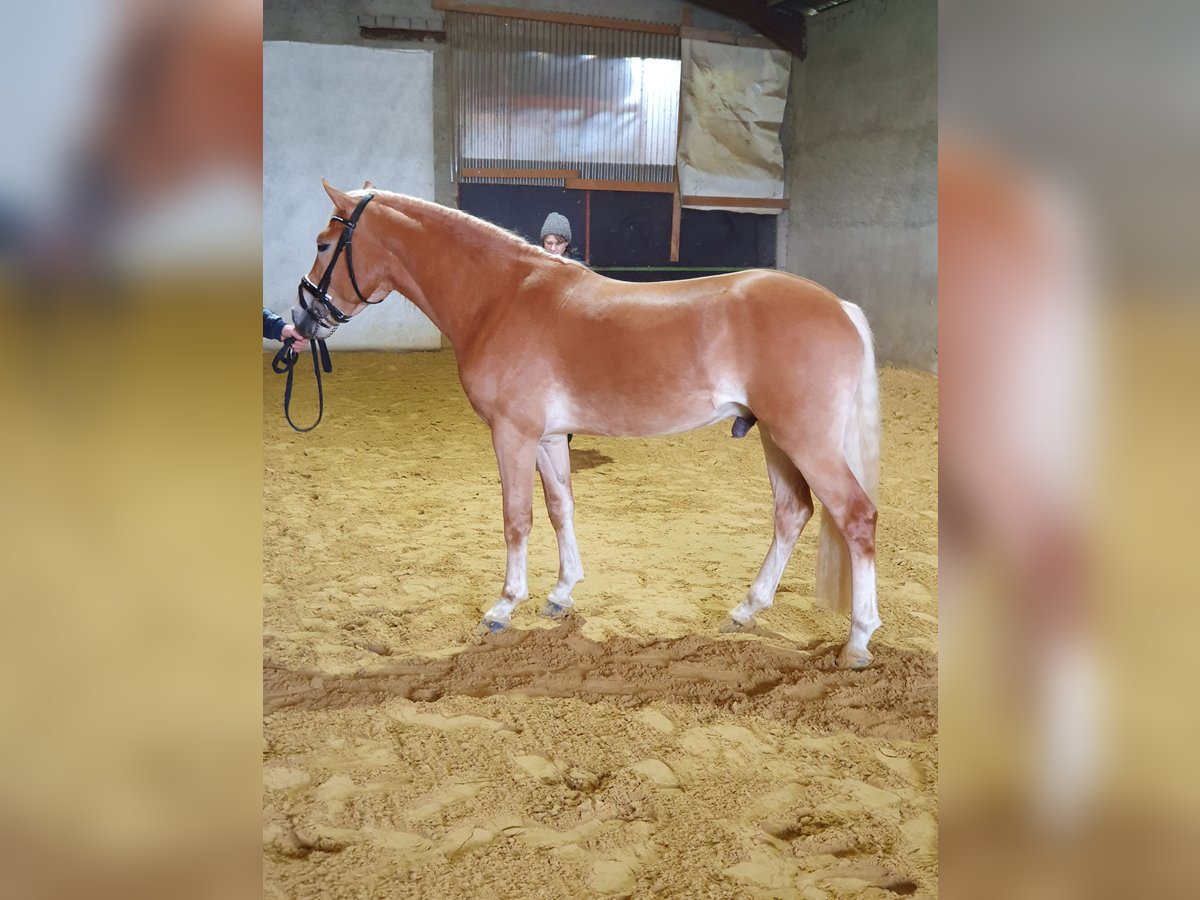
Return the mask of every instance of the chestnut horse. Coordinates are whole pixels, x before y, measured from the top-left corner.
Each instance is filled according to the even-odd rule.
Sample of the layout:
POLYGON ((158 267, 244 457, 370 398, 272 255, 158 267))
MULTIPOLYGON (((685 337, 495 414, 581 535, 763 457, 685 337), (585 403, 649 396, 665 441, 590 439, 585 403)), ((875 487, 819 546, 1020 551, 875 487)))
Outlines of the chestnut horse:
POLYGON ((540 473, 549 517, 557 535, 561 568, 541 614, 557 618, 572 606, 571 590, 584 576, 573 528, 573 501, 567 433, 647 437, 682 432, 736 416, 757 417, 774 499, 774 539, 747 596, 732 611, 727 630, 748 627, 757 613, 770 606, 789 556, 813 509, 813 493, 824 506, 817 567, 817 595, 834 608, 851 612, 850 634, 837 662, 848 669, 869 666, 868 640, 880 623, 876 604, 875 543, 879 445, 878 387, 870 329, 861 310, 811 281, 779 271, 755 270, 668 283, 636 284, 611 280, 460 211, 372 188, 346 193, 324 183, 337 211, 317 238, 317 259, 301 286, 292 319, 307 338, 327 338, 341 323, 395 291, 412 301, 448 337, 456 355, 461 383, 473 408, 490 427, 501 480, 507 565, 501 596, 485 614, 481 627, 496 632, 509 625, 514 608, 528 597, 525 550, 532 523, 533 469, 540 473))

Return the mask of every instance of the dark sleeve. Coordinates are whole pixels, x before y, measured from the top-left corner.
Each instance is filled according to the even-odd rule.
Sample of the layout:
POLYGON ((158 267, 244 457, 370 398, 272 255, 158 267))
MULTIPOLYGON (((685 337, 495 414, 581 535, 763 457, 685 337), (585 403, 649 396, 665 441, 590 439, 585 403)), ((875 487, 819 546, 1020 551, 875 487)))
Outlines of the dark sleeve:
POLYGON ((263 337, 277 341, 281 340, 282 331, 286 324, 284 319, 263 307, 263 337))

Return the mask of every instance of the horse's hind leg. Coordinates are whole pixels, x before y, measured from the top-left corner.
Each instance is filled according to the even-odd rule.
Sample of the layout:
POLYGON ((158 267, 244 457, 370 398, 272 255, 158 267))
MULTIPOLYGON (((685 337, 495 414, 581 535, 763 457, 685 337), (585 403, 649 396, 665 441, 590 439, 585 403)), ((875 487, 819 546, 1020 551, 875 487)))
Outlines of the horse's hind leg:
MULTIPOLYGON (((869 639, 880 623, 877 606, 875 551, 877 508, 860 484, 840 452, 829 451, 800 456, 804 475, 844 542, 849 559, 851 628, 848 640, 837 658, 841 668, 862 669, 869 665, 872 658, 868 648, 869 639)), ((840 559, 828 562, 834 569, 833 582, 840 582, 845 562, 840 559)), ((831 527, 827 522, 821 528, 831 527)))
POLYGON ((482 625, 490 632, 502 631, 510 622, 513 609, 528 597, 527 570, 527 543, 532 524, 533 469, 537 439, 521 433, 513 427, 501 423, 493 426, 492 434, 500 475, 503 499, 504 529, 507 552, 506 574, 500 599, 484 614, 482 625))
POLYGON ((574 501, 571 485, 570 458, 567 438, 561 435, 544 437, 537 446, 536 461, 542 483, 547 511, 557 537, 560 564, 557 582, 541 610, 541 614, 554 618, 564 615, 572 605, 571 591, 584 576, 573 526, 574 501))
POLYGON ((774 499, 774 536, 768 553, 756 578, 744 600, 730 612, 731 619, 738 626, 746 625, 760 611, 771 605, 781 577, 802 530, 813 514, 813 505, 809 486, 791 459, 777 446, 765 424, 760 424, 760 434, 774 499))

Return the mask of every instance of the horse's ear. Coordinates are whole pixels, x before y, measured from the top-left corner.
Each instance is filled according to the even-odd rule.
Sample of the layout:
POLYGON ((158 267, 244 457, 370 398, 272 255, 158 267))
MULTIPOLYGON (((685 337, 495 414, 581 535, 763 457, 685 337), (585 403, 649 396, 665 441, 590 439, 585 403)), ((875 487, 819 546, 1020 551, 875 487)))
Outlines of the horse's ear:
POLYGON ((322 177, 322 184, 326 192, 338 210, 344 210, 348 209, 354 205, 353 201, 346 193, 331 185, 322 177))
POLYGON ((372 190, 376 187, 371 180, 365 180, 363 186, 363 190, 372 190))

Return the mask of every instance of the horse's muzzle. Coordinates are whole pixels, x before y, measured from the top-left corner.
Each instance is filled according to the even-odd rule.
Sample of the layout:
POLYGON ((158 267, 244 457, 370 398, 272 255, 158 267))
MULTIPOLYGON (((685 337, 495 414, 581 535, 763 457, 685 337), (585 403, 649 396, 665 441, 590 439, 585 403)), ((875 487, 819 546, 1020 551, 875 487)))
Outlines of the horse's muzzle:
POLYGON ((327 339, 336 331, 337 325, 331 326, 321 322, 310 310, 305 310, 297 304, 291 308, 291 315, 293 323, 299 333, 308 340, 321 339, 327 339))

